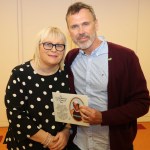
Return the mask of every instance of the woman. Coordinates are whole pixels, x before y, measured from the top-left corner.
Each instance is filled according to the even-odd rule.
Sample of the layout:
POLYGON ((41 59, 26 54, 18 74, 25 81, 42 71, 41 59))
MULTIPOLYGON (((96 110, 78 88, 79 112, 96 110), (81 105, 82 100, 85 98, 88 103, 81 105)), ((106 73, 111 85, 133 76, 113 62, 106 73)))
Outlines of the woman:
POLYGON ((65 48, 66 40, 65 36, 58 28, 54 27, 50 27, 41 31, 38 37, 35 53, 33 59, 15 67, 12 71, 12 74, 7 85, 5 99, 6 110, 9 123, 8 131, 6 135, 5 142, 3 142, 7 144, 8 150, 38 150, 47 149, 56 150, 60 150, 64 149, 68 141, 69 135, 70 135, 69 131, 70 125, 57 122, 55 122, 54 115, 53 103, 52 92, 57 92, 69 93, 68 80, 68 76, 63 69, 63 62, 65 54, 65 48))

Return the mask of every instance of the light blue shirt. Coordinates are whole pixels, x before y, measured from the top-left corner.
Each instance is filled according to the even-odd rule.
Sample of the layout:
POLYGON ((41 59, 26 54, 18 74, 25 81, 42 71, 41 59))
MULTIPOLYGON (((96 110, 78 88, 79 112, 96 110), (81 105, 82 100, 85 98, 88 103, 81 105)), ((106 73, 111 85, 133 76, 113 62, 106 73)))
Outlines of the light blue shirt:
MULTIPOLYGON (((89 107, 94 108, 100 111, 104 111, 107 110, 108 102, 107 88, 108 82, 108 45, 106 41, 105 41, 103 37, 99 37, 102 42, 100 46, 91 53, 91 55, 87 55, 81 50, 80 49, 79 53, 72 64, 71 68, 73 72, 74 76, 74 79, 75 89, 78 95, 79 94, 87 95, 89 99, 88 98, 88 103, 89 107)), ((82 126, 78 126, 77 131, 77 133, 74 139, 74 143, 82 150, 109 150, 109 130, 108 126, 94 125, 87 127, 82 126)))

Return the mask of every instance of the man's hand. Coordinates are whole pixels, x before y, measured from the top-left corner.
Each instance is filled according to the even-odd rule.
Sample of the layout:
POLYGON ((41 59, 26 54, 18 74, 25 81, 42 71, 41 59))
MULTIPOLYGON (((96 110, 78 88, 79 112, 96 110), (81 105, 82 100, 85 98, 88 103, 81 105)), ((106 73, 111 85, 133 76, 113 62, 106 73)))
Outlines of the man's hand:
POLYGON ((85 106, 80 106, 80 111, 82 118, 83 122, 90 123, 88 124, 95 125, 93 124, 97 125, 95 124, 101 124, 102 122, 102 116, 101 112, 95 109, 85 106))

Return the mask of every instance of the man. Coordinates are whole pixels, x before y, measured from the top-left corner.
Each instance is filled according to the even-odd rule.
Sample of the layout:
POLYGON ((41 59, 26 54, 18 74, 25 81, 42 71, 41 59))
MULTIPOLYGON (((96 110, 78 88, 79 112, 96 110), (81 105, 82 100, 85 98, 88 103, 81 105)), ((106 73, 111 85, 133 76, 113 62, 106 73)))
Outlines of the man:
POLYGON ((81 121, 82 119, 81 118, 80 109, 80 105, 78 101, 76 100, 77 101, 73 101, 72 105, 73 103, 73 109, 71 110, 71 114, 73 118, 77 121, 81 121))
POLYGON ((73 141, 72 150, 133 150, 133 142, 135 138, 137 130, 137 118, 142 116, 148 112, 150 103, 149 93, 146 84, 145 78, 141 69, 138 58, 132 50, 116 44, 105 41, 102 37, 97 37, 98 22, 96 16, 92 7, 81 2, 78 2, 71 5, 68 9, 66 16, 66 20, 69 32, 72 39, 79 48, 73 49, 67 54, 65 63, 68 70, 71 90, 74 93, 87 95, 89 99, 89 107, 83 106, 80 107, 82 119, 86 122, 90 123, 90 127, 77 126, 77 133, 73 141))

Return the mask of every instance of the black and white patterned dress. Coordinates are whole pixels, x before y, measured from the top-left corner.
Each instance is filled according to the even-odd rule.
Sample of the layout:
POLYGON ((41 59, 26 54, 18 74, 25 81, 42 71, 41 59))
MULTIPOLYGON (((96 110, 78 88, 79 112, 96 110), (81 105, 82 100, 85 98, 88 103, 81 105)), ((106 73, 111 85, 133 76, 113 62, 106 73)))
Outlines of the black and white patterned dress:
POLYGON ((36 73, 31 66, 29 61, 24 64, 20 65, 16 67, 12 70, 12 74, 10 78, 6 89, 5 102, 7 115, 9 123, 9 126, 4 143, 7 143, 8 149, 15 150, 40 150, 44 149, 42 145, 27 138, 33 135, 41 129, 42 129, 54 135, 59 131, 63 129, 64 125, 63 123, 55 122, 54 117, 53 101, 52 96, 52 92, 58 91, 64 93, 68 93, 69 91, 68 80, 68 76, 65 71, 58 70, 55 74, 47 76, 43 76, 36 73))

